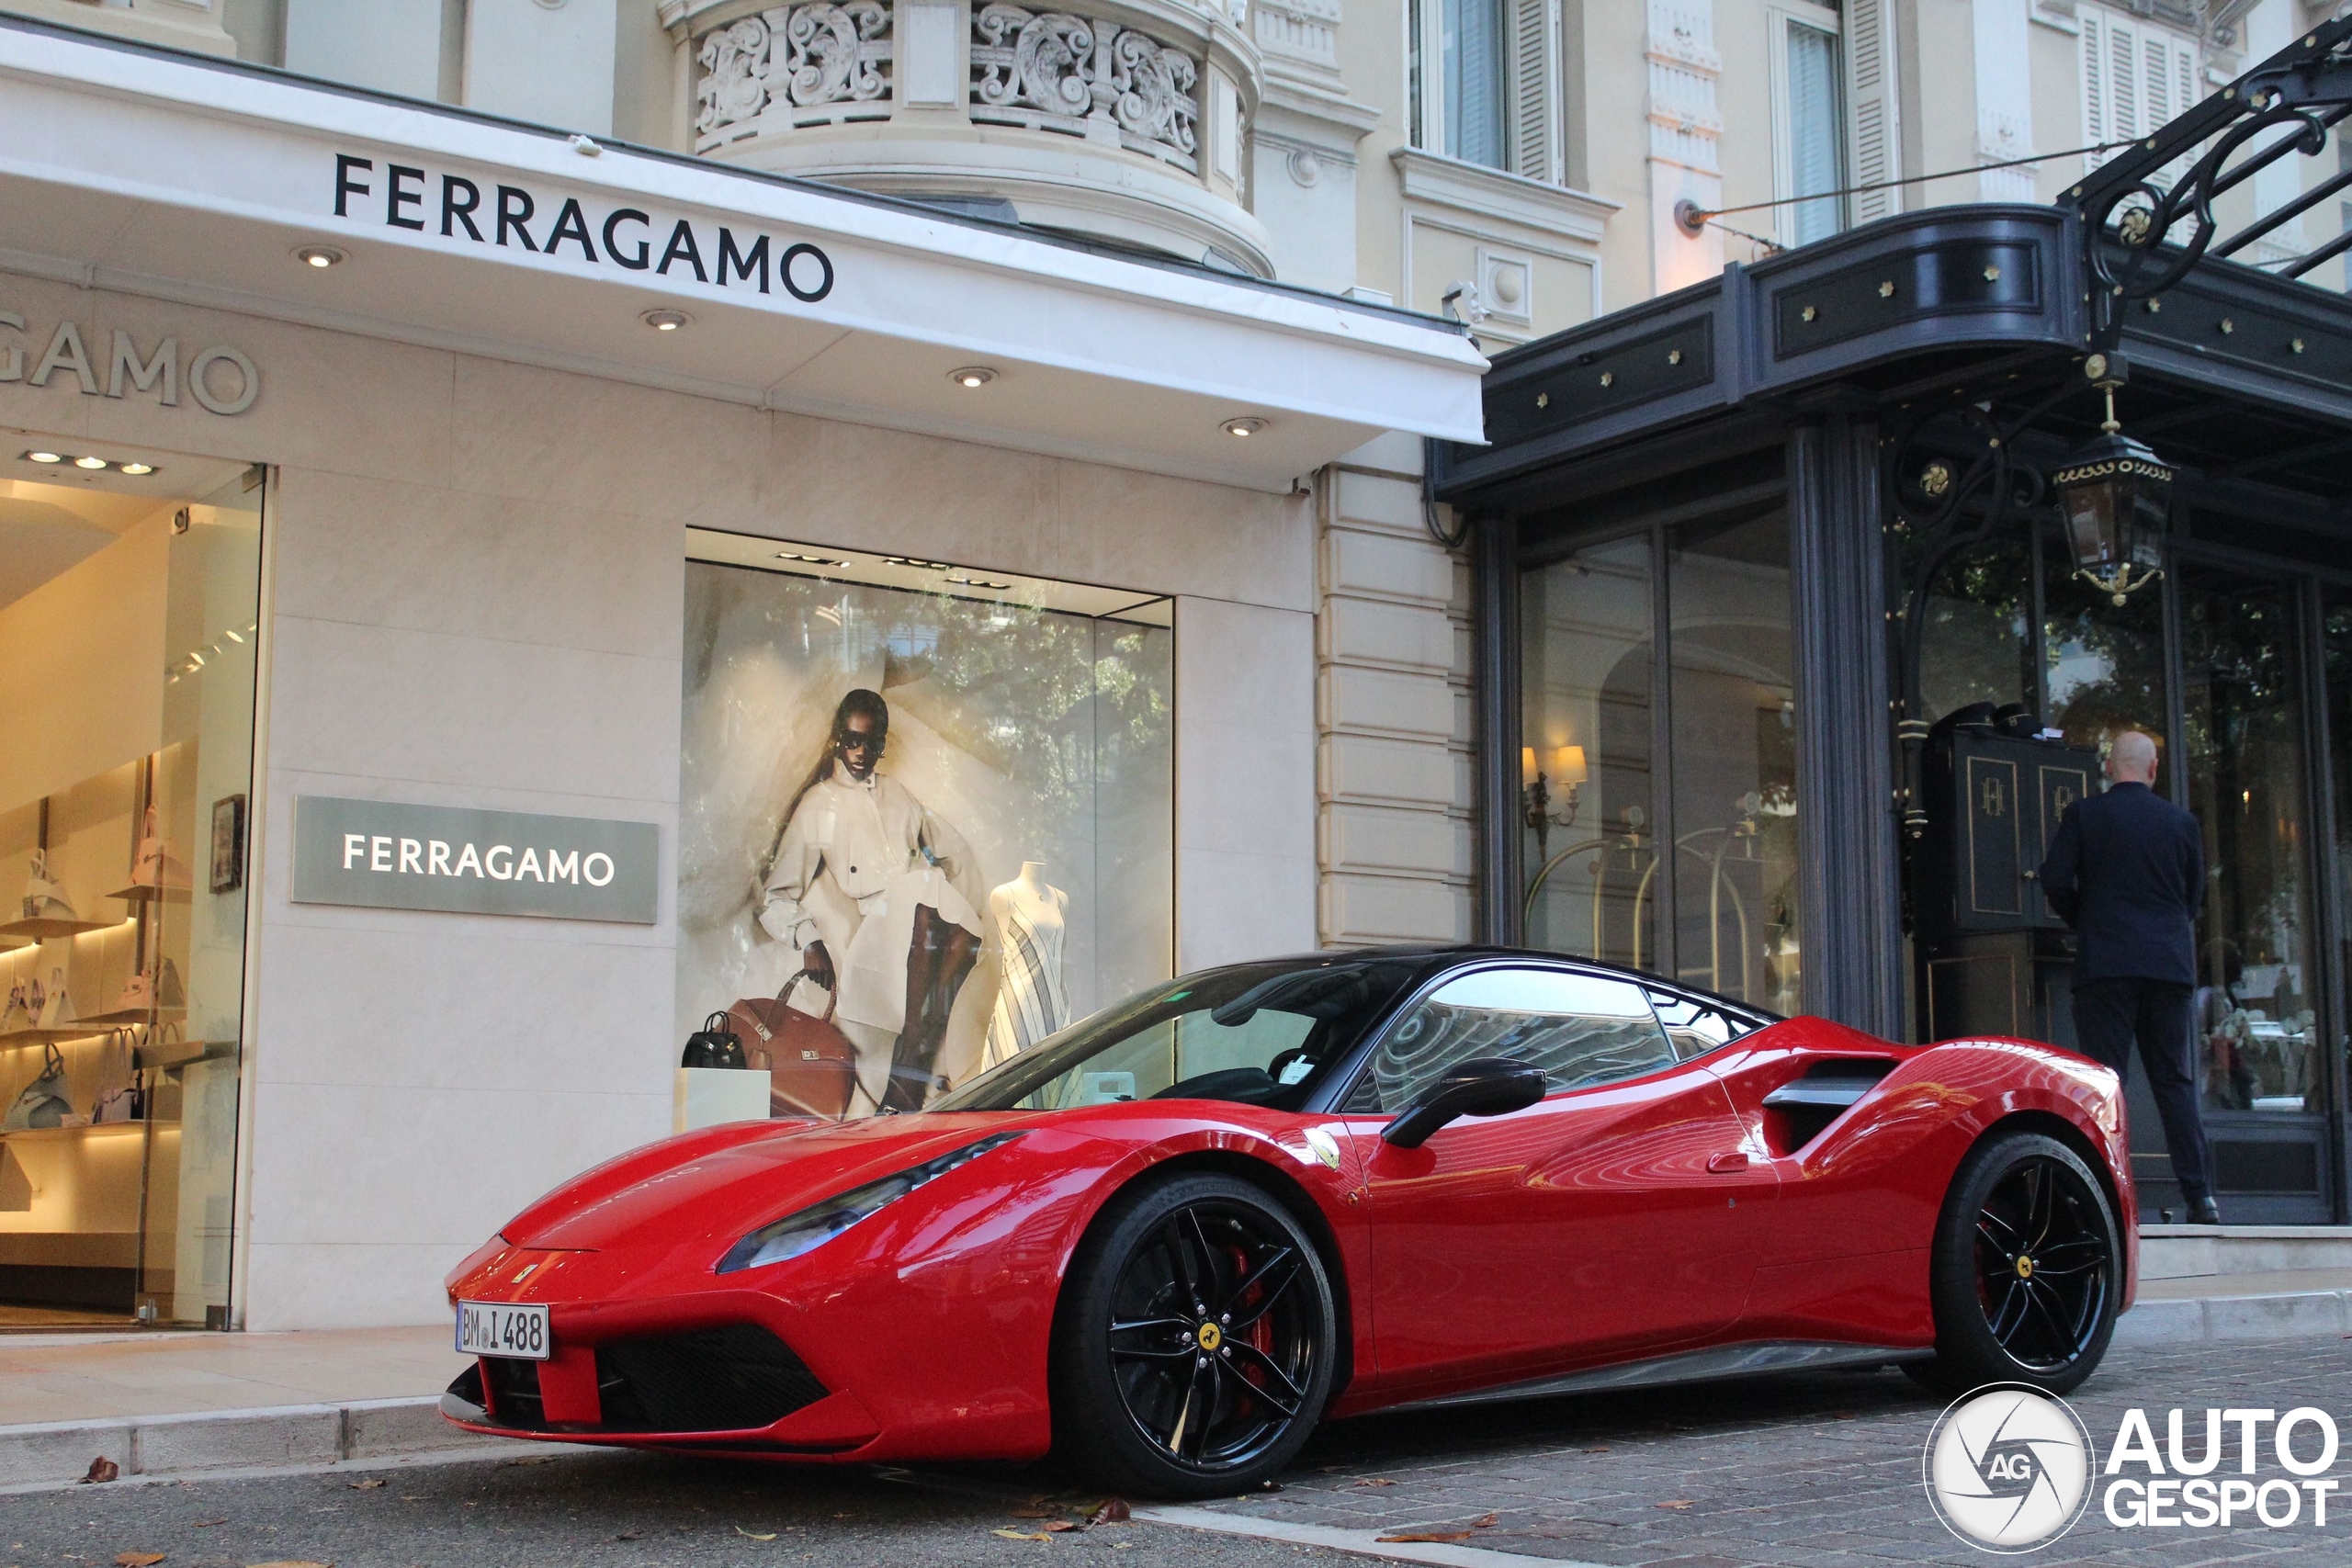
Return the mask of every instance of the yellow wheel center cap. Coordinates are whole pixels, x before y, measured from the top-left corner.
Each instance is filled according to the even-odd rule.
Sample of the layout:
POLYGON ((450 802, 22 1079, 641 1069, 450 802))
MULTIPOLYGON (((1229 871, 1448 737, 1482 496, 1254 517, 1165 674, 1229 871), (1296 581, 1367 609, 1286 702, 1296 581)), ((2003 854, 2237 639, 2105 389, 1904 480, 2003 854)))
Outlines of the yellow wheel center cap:
POLYGON ((1204 1322, 1199 1326, 1196 1337, 1199 1348, 1204 1351, 1214 1352, 1220 1347, 1223 1337, 1222 1326, 1214 1322, 1204 1322))
POLYGON ((2030 1280, 2034 1270, 2034 1261, 2029 1257, 2021 1257, 2016 1262, 2016 1273, 2020 1280, 2030 1280))

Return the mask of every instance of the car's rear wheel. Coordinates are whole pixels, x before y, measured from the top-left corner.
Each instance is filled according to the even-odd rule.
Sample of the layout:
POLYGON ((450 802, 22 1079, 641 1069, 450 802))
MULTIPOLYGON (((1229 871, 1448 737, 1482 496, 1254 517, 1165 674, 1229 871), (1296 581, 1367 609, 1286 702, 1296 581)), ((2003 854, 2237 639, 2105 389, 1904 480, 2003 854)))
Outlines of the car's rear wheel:
POLYGON ((1181 1176, 1123 1194, 1096 1224, 1074 1262, 1057 1324, 1053 1394, 1057 1447, 1115 1491, 1176 1497, 1230 1495, 1269 1480, 1292 1460, 1313 1430, 1330 1392, 1337 1337, 1335 1299, 1322 1258, 1299 1221, 1267 1192, 1237 1178, 1205 1173, 1181 1176))
POLYGON ((1907 1368, 1922 1384, 1949 1396, 1990 1382, 2022 1382, 2061 1394, 2080 1383, 2098 1365, 2112 1337, 2122 1285, 2122 1255, 2114 1213, 2101 1183, 2072 1148, 2044 1134, 2017 1132, 1996 1135, 1973 1149, 1954 1177, 1939 1224, 1931 1260, 1931 1291, 1937 1334, 1936 1359, 1907 1368))

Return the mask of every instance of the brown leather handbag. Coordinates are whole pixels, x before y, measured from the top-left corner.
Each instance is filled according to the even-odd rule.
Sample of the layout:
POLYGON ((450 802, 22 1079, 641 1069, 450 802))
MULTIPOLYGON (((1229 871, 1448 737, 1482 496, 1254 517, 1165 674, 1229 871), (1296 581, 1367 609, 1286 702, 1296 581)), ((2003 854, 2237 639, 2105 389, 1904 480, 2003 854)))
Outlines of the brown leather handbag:
POLYGON ((796 973, 774 999, 741 998, 727 1010, 728 1028, 739 1037, 755 1064, 764 1055, 770 1075, 771 1116, 777 1117, 814 1116, 840 1121, 849 1109, 857 1084, 855 1047, 832 1022, 837 997, 829 991, 826 1010, 820 1018, 787 1006, 793 989, 808 976, 796 973))

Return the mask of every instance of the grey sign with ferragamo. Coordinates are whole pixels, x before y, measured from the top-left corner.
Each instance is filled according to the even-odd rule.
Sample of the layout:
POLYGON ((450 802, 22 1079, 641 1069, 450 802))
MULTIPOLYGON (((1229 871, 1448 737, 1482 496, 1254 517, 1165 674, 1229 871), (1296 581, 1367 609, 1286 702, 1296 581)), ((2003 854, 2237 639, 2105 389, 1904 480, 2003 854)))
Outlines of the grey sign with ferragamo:
POLYGON ((658 834, 650 823, 305 795, 296 799, 292 897, 295 902, 651 924, 656 919, 658 834))

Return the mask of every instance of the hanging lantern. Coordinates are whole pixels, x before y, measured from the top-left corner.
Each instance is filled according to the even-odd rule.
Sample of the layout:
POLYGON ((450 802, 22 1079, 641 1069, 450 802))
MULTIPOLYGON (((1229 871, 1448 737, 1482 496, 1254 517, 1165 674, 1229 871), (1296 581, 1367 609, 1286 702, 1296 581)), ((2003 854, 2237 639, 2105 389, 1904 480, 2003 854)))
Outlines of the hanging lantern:
POLYGON ((2071 455, 2052 478, 2077 575, 2108 593, 2115 605, 2121 606, 2129 594, 2162 576, 2163 538, 2169 519, 2174 470, 2143 444, 2122 434, 2114 412, 2114 389, 2122 378, 2109 375, 2105 356, 2093 355, 2084 368, 2107 397, 2107 415, 2098 436, 2071 455))

